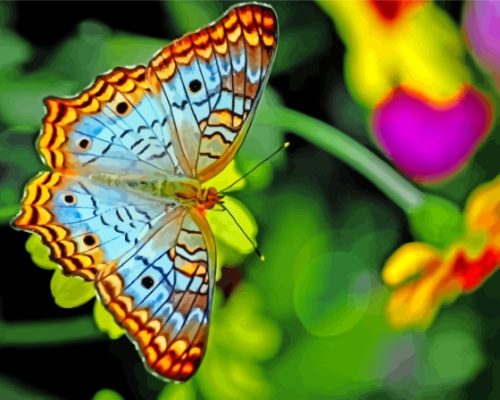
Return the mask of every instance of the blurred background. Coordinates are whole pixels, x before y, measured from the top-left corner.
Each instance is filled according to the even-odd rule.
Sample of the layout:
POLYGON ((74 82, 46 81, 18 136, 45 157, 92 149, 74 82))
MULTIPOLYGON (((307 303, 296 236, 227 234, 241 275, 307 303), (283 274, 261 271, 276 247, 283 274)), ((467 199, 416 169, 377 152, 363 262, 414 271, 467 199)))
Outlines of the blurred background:
POLYGON ((244 187, 232 193, 240 219, 267 258, 263 264, 234 229, 215 221, 220 261, 207 354, 197 375, 185 385, 167 384, 148 374, 131 342, 121 334, 95 302, 93 288, 63 277, 48 259, 46 251, 34 236, 13 230, 8 223, 17 212, 25 183, 44 167, 37 154, 35 143, 44 113, 43 97, 74 95, 89 85, 98 75, 117 66, 145 64, 156 51, 178 37, 219 17, 233 2, 224 1, 0 2, 0 230, 3 258, 0 285, 0 399, 371 399, 500 399, 499 276, 491 274, 500 263, 498 170, 499 134, 495 116, 500 72, 500 9, 495 2, 426 1, 361 1, 351 2, 272 2, 280 23, 280 40, 272 75, 252 128, 235 162, 240 173, 248 170, 289 139, 290 148, 246 178, 244 187), (472 211, 490 212, 479 222, 472 211), (331 134, 320 121, 339 129, 331 134), (343 144, 346 163, 337 157, 343 144), (354 140, 342 142, 334 133, 354 140))

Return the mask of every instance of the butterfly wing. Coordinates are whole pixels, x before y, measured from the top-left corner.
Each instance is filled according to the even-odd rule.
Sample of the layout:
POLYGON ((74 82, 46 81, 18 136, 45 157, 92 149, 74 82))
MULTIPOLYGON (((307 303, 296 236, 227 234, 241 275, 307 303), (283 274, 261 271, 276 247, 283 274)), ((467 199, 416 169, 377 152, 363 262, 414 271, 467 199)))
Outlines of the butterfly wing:
POLYGON ((277 43, 277 21, 275 12, 270 6, 259 4, 247 4, 231 8, 222 18, 207 27, 187 35, 164 48, 151 62, 146 72, 150 84, 159 95, 163 106, 173 118, 176 153, 188 175, 205 181, 216 175, 229 163, 240 146, 248 130, 269 74, 277 43))
POLYGON ((94 280, 98 271, 106 265, 115 263, 123 254, 148 238, 163 222, 167 212, 178 207, 174 200, 168 203, 97 183, 86 177, 64 175, 58 172, 43 172, 31 181, 26 188, 21 211, 14 221, 15 227, 38 233, 51 250, 51 258, 62 266, 64 272, 68 275, 78 275, 87 280, 94 280))
POLYGON ((251 4, 233 7, 219 20, 205 28, 176 41, 161 51, 147 67, 118 68, 98 78, 90 88, 71 99, 50 98, 46 100, 47 111, 38 145, 45 162, 54 171, 41 173, 27 186, 21 212, 14 221, 15 226, 40 234, 51 250, 51 258, 62 265, 64 273, 95 281, 102 301, 135 342, 150 369, 159 375, 174 380, 186 380, 196 371, 205 350, 214 280, 215 248, 208 222, 196 210, 182 207, 173 200, 162 200, 142 195, 92 179, 92 175, 107 174, 149 179, 181 175, 206 181, 225 167, 240 146, 247 132, 269 73, 277 42, 277 17, 269 6, 251 4))
POLYGON ((140 244, 122 258, 116 266, 111 266, 108 272, 103 270, 97 280, 96 285, 101 299, 120 325, 124 327, 143 355, 143 360, 150 370, 162 377, 177 381, 187 380, 197 369, 205 352, 214 279, 215 255, 213 238, 206 220, 195 211, 176 209, 169 213, 163 226, 146 242, 140 244))
POLYGON ((142 66, 131 68, 117 68, 111 72, 98 78, 91 87, 76 97, 68 99, 50 97, 45 100, 47 111, 38 145, 46 164, 54 170, 67 174, 88 175, 92 173, 127 174, 136 176, 173 175, 181 174, 181 169, 172 145, 171 124, 172 119, 165 111, 156 95, 152 93, 151 85, 146 78, 146 68, 142 66))
POLYGON ((214 285, 215 251, 214 242, 207 221, 195 209, 189 210, 173 202, 167 203, 95 182, 86 177, 64 175, 58 172, 42 172, 28 185, 21 212, 14 222, 17 227, 38 233, 51 250, 51 258, 61 265, 65 274, 78 276, 90 281, 95 281, 100 298, 119 324, 125 328, 141 352, 148 367, 160 376, 173 380, 186 380, 195 372, 204 354, 207 338, 210 308, 214 285))

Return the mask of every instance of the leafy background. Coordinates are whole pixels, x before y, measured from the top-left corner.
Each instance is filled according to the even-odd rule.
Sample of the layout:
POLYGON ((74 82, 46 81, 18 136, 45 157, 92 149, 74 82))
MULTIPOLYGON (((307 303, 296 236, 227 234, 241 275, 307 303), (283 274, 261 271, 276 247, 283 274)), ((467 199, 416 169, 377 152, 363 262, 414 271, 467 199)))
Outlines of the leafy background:
MULTIPOLYGON (((406 215, 360 174, 303 139, 265 123, 272 115, 273 106, 282 104, 336 126, 383 158, 369 134, 367 110, 351 98, 344 82, 344 47, 329 17, 313 2, 272 2, 279 16, 281 37, 273 73, 255 122, 237 160, 238 168, 244 172, 286 141, 292 141, 289 150, 248 177, 246 186, 234 195, 248 207, 258 226, 258 241, 267 261, 262 264, 254 254, 235 264, 228 261, 218 282, 208 352, 196 378, 184 385, 166 384, 147 374, 128 339, 110 340, 94 326, 92 301, 77 308, 60 308, 51 295, 51 273, 35 266, 24 246, 30 235, 10 229, 7 221, 16 211, 26 181, 43 167, 34 146, 43 113, 42 97, 72 95, 88 85, 96 76, 113 67, 147 62, 153 53, 169 41, 218 17, 231 2, 1 2, 0 12, 0 217, 4 223, 0 228, 3 258, 0 285, 0 398, 165 399, 292 399, 369 399, 500 398, 500 346, 496 336, 500 326, 498 315, 500 279, 494 275, 480 290, 447 306, 428 331, 390 329, 383 311, 390 293, 382 284, 380 274, 383 263, 398 246, 411 240, 406 215)), ((444 184, 431 186, 428 190, 463 205, 470 190, 496 173, 498 147, 484 145, 468 168, 444 184)), ((455 22, 461 21, 462 2, 436 2, 455 22)))

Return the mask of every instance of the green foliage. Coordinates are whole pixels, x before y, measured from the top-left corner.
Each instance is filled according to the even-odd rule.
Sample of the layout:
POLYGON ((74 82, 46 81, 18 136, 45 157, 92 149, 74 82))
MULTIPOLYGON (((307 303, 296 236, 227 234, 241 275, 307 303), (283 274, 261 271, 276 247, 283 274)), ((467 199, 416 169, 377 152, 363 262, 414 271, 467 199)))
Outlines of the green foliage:
MULTIPOLYGON (((284 140, 284 129, 271 125, 265 122, 277 107, 283 104, 281 97, 272 87, 268 87, 263 96, 257 110, 251 129, 259 134, 257 135, 248 135, 244 145, 238 153, 236 157, 240 170, 244 173, 251 169, 261 162, 275 150, 283 146, 284 140)), ((252 190, 260 190, 268 187, 271 183, 273 176, 273 170, 284 162, 285 156, 285 151, 273 157, 273 159, 261 165, 246 178, 249 185, 252 190)))
POLYGON ((295 306, 298 318, 309 332, 316 336, 334 336, 349 330, 361 319, 368 308, 371 293, 372 279, 368 265, 359 259, 356 255, 344 252, 334 251, 326 252, 315 257, 308 251, 309 262, 301 262, 295 276, 296 283, 294 293, 295 306))
POLYGON ((50 289, 54 298, 55 303, 60 307, 65 308, 71 308, 78 307, 87 302, 95 296, 95 290, 92 282, 85 282, 81 277, 65 277, 60 269, 56 269, 53 274, 50 284, 50 289))
MULTIPOLYGON (((16 67, 29 59, 32 54, 32 51, 29 45, 19 36, 9 30, 4 28, 0 28, 0 53, 2 56, 0 59, 0 73, 4 73, 7 69, 16 67)), ((0 14, 3 12, 0 8, 0 14)))
POLYGON ((6 130, 0 133, 0 166, 3 170, 0 180, 0 223, 6 223, 13 217, 19 208, 19 201, 23 192, 23 188, 26 183, 35 174, 43 168, 42 164, 33 145, 34 139, 32 130, 28 127, 17 127, 19 128, 6 130))
POLYGON ((10 73, 3 75, 0 86, 0 119, 6 124, 10 126, 16 126, 29 127, 34 131, 39 129, 42 118, 44 114, 44 108, 41 100, 49 94, 56 96, 64 96, 76 89, 74 82, 68 80, 64 80, 61 76, 50 71, 42 71, 29 74, 10 73))
POLYGON ((218 1, 212 1, 208 0, 203 2, 195 1, 163 1, 162 4, 170 17, 171 21, 175 26, 179 36, 198 29, 201 27, 206 25, 219 17, 224 12, 228 5, 218 1))
POLYGON ((101 389, 93 396, 92 400, 123 400, 122 396, 116 392, 110 389, 101 389))
POLYGON ((259 363, 271 359, 276 353, 281 342, 281 333, 279 327, 262 313, 263 305, 258 292, 253 287, 244 285, 237 288, 224 306, 219 291, 215 291, 213 313, 207 353, 198 373, 194 379, 204 399, 264 399, 271 398, 273 393, 272 384, 268 379, 266 372, 259 363))
POLYGON ((462 235, 463 231, 463 219, 460 209, 453 203, 443 198, 431 195, 426 195, 421 204, 408 211, 408 215, 410 226, 413 236, 418 240, 431 244, 439 248, 443 248, 462 235))
POLYGON ((50 249, 44 245, 40 236, 32 233, 26 242, 26 250, 30 253, 32 261, 41 268, 49 270, 54 270, 58 268, 58 265, 49 258, 50 253, 50 249))
MULTIPOLYGON (((118 66, 128 66, 148 63, 154 53, 168 44, 168 40, 151 38, 132 34, 111 32, 109 28, 95 21, 84 21, 78 28, 77 35, 68 39, 46 62, 46 68, 78 83, 74 90, 80 90, 87 86, 97 77, 118 66), (78 57, 73 56, 78 53, 78 57)), ((67 94, 74 95, 68 90, 67 94)))
POLYGON ((157 400, 196 400, 197 398, 196 392, 194 388, 192 383, 189 382, 181 385, 166 385, 159 395, 157 400))
POLYGON ((93 311, 94 317, 95 322, 99 330, 107 334, 109 338, 114 340, 119 338, 125 333, 124 329, 117 325, 112 315, 105 309, 100 300, 96 299, 94 303, 94 307, 93 311))

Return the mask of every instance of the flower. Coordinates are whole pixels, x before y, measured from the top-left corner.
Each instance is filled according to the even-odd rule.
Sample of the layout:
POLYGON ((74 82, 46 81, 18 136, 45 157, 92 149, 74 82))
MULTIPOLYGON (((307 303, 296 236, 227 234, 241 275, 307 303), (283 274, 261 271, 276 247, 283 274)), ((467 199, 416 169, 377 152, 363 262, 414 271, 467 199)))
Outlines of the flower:
POLYGON ((419 92, 434 100, 444 100, 454 96, 469 79, 469 72, 464 61, 464 52, 459 31, 449 16, 439 7, 429 2, 399 1, 334 1, 320 0, 319 3, 335 22, 336 28, 347 48, 345 59, 346 80, 350 91, 357 101, 368 108, 372 108, 391 90, 400 84, 419 92))
POLYGON ((398 249, 389 257, 383 269, 382 276, 386 285, 395 288, 386 309, 391 326, 399 328, 413 326, 425 328, 430 325, 442 304, 452 301, 461 294, 476 290, 500 265, 500 175, 494 180, 484 184, 477 188, 469 198, 465 211, 465 231, 461 238, 455 240, 443 250, 422 242, 407 243, 398 249))
POLYGON ((376 108, 372 115, 372 125, 375 137, 386 154, 401 171, 414 180, 422 182, 434 181, 445 178, 463 166, 486 135, 492 123, 492 109, 489 100, 481 93, 469 85, 464 85, 455 98, 444 101, 434 101, 423 94, 401 86, 392 91, 376 108))
MULTIPOLYGON (((26 248, 35 264, 42 268, 54 271, 50 286, 55 303, 64 308, 73 308, 83 305, 95 297, 94 283, 85 281, 79 277, 64 275, 56 263, 50 260, 50 249, 43 244, 41 239, 38 235, 32 234, 27 241, 26 248)), ((220 267, 226 263, 233 265, 241 263, 246 256, 253 251, 253 247, 234 222, 226 212, 219 212, 214 210, 206 215, 214 234, 217 250, 217 269, 216 280, 220 274, 220 267)), ((250 212, 242 203, 232 197, 224 196, 224 205, 229 209, 243 229, 255 243, 257 226, 250 212)), ((111 315, 97 300, 94 306, 94 319, 98 328, 107 334, 112 339, 116 339, 123 335, 124 330, 117 325, 111 315)), ((233 161, 220 174, 205 184, 220 189, 228 186, 242 177, 233 161)), ((229 190, 237 190, 245 187, 245 180, 241 180, 229 190)))
POLYGON ((463 18, 464 35, 468 46, 481 63, 488 69, 493 72, 500 88, 500 42, 498 39, 500 36, 500 3, 496 0, 485 0, 466 2, 463 18))

